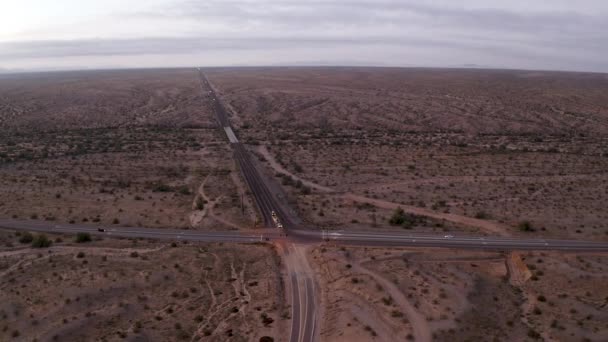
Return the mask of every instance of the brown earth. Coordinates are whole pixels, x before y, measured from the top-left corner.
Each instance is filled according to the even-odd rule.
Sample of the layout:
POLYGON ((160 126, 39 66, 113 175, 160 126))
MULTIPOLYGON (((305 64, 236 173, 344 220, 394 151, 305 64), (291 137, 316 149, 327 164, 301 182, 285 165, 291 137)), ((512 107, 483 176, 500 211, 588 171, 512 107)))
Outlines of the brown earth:
POLYGON ((202 93, 199 80, 195 70, 165 70, 55 73, 13 76, 0 80, 0 127, 5 134, 0 135, 0 216, 24 219, 42 219, 61 222, 89 222, 137 226, 186 228, 210 230, 229 230, 252 226, 257 213, 248 196, 244 196, 244 210, 241 210, 241 199, 246 193, 223 133, 218 129, 209 99, 202 93))
POLYGON ((233 117, 241 137, 286 187, 305 222, 328 229, 391 228, 388 222, 394 208, 401 205, 408 213, 426 216, 428 221, 418 220, 413 227, 423 232, 448 231, 489 234, 608 239, 603 223, 608 217, 603 205, 608 199, 608 82, 604 75, 548 72, 359 68, 247 68, 210 70, 207 75, 237 114, 233 117), (530 222, 531 232, 520 232, 521 222, 530 222))
POLYGON ((267 245, 172 244, 133 239, 95 241, 87 243, 74 243, 71 236, 50 236, 55 241, 49 249, 34 249, 19 243, 19 235, 1 230, 0 265, 0 340, 116 341, 121 340, 182 341, 253 341, 265 336, 278 338, 287 334, 288 322, 280 316, 285 312, 280 271, 280 261, 274 247, 267 245))
POLYGON ((604 341, 608 336, 607 314, 608 292, 603 283, 608 277, 606 254, 523 253, 519 272, 532 272, 532 277, 524 277, 509 270, 508 264, 513 257, 502 253, 443 250, 424 251, 419 249, 341 248, 327 245, 317 248, 311 255, 312 265, 319 277, 324 313, 320 320, 322 341, 393 341, 397 340, 434 341, 473 341, 512 340, 523 341, 540 339, 562 341, 604 341))

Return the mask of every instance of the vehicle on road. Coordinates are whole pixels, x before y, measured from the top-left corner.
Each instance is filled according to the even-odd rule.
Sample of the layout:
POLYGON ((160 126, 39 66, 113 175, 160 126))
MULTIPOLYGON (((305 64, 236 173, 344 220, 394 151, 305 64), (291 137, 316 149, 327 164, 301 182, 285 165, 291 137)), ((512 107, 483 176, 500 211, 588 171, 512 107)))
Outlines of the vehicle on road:
POLYGON ((451 235, 445 235, 444 238, 452 238, 455 236, 451 235))
POLYGON ((283 227, 282 223, 281 223, 279 218, 275 211, 274 210, 271 212, 271 216, 274 223, 276 227, 282 229, 283 227))
POLYGON ((103 228, 101 228, 96 229, 100 232, 104 232, 107 230, 103 228))

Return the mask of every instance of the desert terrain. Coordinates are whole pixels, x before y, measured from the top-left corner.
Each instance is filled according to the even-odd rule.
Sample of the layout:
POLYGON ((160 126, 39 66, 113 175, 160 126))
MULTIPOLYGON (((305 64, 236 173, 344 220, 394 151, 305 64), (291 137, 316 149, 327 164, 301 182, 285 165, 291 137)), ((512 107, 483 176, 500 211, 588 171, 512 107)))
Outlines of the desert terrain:
MULTIPOLYGON (((211 68, 202 70, 228 110, 230 122, 264 179, 275 179, 270 190, 295 211, 300 229, 392 231, 450 237, 467 234, 524 238, 560 238, 608 241, 606 201, 608 194, 608 77, 596 74, 485 70, 361 68, 211 68)), ((329 242, 295 243, 285 236, 267 244, 197 243, 108 238, 77 242, 74 235, 48 235, 0 230, 0 340, 129 340, 280 341, 288 339, 295 303, 314 303, 316 326, 300 315, 302 329, 314 326, 321 341, 443 341, 514 340, 603 341, 608 339, 606 253, 476 251, 439 249, 342 246, 329 242), (295 283, 301 293, 291 296, 295 283)), ((201 231, 247 230, 260 227, 261 215, 241 174, 223 130, 219 130, 213 106, 196 69, 105 71, 4 75, 0 83, 0 218, 44 221, 50 224, 94 224, 100 227, 146 227, 201 231)))
POLYGON ((210 70, 209 78, 233 112, 232 118, 243 140, 289 192, 303 219, 312 225, 329 229, 398 228, 388 222, 398 206, 413 217, 407 219, 406 228, 414 230, 596 239, 608 239, 604 223, 608 214, 603 208, 608 196, 608 80, 601 74, 514 71, 359 68, 249 68, 210 70))
POLYGON ((608 276, 606 254, 540 253, 510 253, 440 250, 365 248, 347 248, 328 245, 314 248, 310 253, 311 263, 319 276, 323 314, 321 329, 322 340, 331 341, 415 341, 507 341, 543 340, 554 341, 602 341, 608 339, 607 311, 608 289, 604 284, 608 276))
POLYGON ((266 337, 276 338, 285 334, 288 322, 283 317, 285 310, 280 273, 280 259, 271 245, 188 244, 151 241, 140 239, 108 239, 77 243, 74 236, 47 236, 53 244, 47 248, 32 248, 21 239, 26 234, 1 230, 0 238, 0 340, 31 341, 198 341, 251 341, 266 337))
POLYGON ((253 226, 257 215, 232 159, 231 151, 216 123, 214 113, 200 89, 200 82, 193 70, 147 70, 34 74, 6 77, 0 81, 0 168, 0 215, 8 218, 35 219, 66 223, 86 222, 104 225, 119 224, 125 226, 165 227, 211 230, 230 230, 253 226))

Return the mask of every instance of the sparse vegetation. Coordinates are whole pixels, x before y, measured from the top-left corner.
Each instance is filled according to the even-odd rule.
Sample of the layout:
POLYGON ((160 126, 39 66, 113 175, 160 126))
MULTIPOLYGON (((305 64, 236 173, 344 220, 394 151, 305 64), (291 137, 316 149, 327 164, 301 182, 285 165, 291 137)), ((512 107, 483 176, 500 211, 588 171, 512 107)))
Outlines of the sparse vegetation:
POLYGON ((88 233, 84 232, 80 232, 78 233, 77 234, 75 240, 78 243, 84 243, 92 241, 91 235, 88 233))
POLYGON ((33 239, 32 243, 32 247, 37 248, 46 248, 51 246, 52 242, 47 236, 43 234, 39 234, 33 239))

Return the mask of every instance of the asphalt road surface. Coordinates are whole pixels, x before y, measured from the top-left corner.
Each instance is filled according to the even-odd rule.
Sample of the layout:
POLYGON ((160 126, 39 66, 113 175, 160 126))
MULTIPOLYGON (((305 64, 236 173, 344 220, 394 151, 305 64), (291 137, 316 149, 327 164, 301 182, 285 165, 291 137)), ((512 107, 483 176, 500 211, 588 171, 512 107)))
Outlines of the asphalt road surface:
POLYGON ((289 229, 295 226, 271 192, 268 186, 259 172, 253 164, 250 155, 243 144, 238 141, 238 137, 232 128, 226 109, 211 86, 208 80, 203 73, 199 70, 201 82, 201 88, 204 94, 211 99, 218 122, 225 132, 234 152, 234 157, 251 192, 263 218, 266 227, 275 227, 271 214, 274 210, 285 229, 289 229))
POLYGON ((187 230, 159 229, 139 227, 127 227, 73 224, 56 224, 52 222, 31 220, 25 221, 0 219, 0 228, 15 230, 41 232, 51 233, 74 234, 82 232, 100 236, 113 237, 136 238, 145 238, 167 240, 199 242, 220 242, 249 243, 264 242, 277 239, 281 237, 280 233, 275 231, 253 232, 201 232, 187 230))
MULTIPOLYGON (((338 244, 350 245, 410 247, 431 247, 461 249, 516 250, 550 250, 595 251, 608 251, 608 243, 592 241, 525 238, 484 237, 464 235, 422 235, 398 232, 324 231, 290 230, 288 237, 291 241, 306 243, 330 242, 338 244)), ((47 221, 0 219, 0 228, 14 230, 72 234, 82 232, 109 237, 144 238, 167 240, 179 240, 207 242, 223 242, 246 243, 281 241, 285 240, 285 234, 279 229, 230 232, 205 232, 189 230, 161 229, 138 227, 128 227, 74 224, 58 224, 47 221)))
POLYGON ((608 243, 591 241, 546 239, 521 237, 515 238, 495 237, 445 234, 427 235, 398 232, 387 232, 339 231, 315 231, 295 230, 290 232, 291 237, 315 241, 321 240, 334 242, 340 244, 375 246, 422 247, 437 247, 459 249, 513 250, 561 250, 584 251, 608 251, 608 243))

